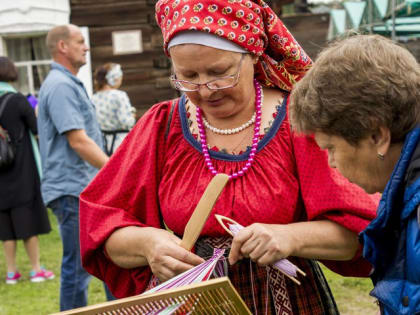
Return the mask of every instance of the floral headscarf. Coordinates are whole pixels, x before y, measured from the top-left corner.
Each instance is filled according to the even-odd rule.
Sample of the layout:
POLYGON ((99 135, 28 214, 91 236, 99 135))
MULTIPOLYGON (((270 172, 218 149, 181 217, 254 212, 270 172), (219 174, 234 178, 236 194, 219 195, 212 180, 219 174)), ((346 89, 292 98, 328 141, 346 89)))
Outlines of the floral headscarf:
POLYGON ((168 42, 179 32, 189 30, 205 31, 227 39, 237 44, 253 54, 259 56, 259 60, 255 67, 256 78, 263 84, 270 87, 276 86, 286 91, 290 91, 295 82, 299 80, 310 67, 312 62, 281 21, 268 5, 263 0, 159 0, 156 5, 156 19, 161 28, 164 40, 164 51, 169 57, 168 42))

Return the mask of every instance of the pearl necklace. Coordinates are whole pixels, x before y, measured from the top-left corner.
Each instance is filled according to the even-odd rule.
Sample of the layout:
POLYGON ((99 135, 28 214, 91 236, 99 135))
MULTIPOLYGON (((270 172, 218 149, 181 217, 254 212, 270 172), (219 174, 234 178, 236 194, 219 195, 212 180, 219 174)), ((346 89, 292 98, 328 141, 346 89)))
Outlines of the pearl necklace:
MULTIPOLYGON (((256 153, 259 140, 259 134, 261 122, 262 111, 261 109, 263 101, 263 91, 261 86, 259 82, 254 79, 254 85, 256 92, 255 100, 256 112, 255 124, 254 131, 254 135, 251 148, 248 159, 244 167, 240 170, 229 175, 230 179, 239 177, 243 176, 246 171, 250 168, 254 160, 255 153, 256 153)), ((213 175, 218 174, 212 163, 208 149, 205 130, 201 113, 201 111, 197 106, 196 113, 196 118, 200 136, 201 147, 205 160, 207 166, 213 175)))
POLYGON ((242 131, 254 123, 256 118, 256 114, 254 111, 254 113, 249 121, 246 122, 240 126, 236 128, 228 129, 219 129, 215 127, 211 126, 204 116, 202 116, 202 120, 206 128, 210 129, 213 132, 217 134, 228 135, 238 133, 242 131))

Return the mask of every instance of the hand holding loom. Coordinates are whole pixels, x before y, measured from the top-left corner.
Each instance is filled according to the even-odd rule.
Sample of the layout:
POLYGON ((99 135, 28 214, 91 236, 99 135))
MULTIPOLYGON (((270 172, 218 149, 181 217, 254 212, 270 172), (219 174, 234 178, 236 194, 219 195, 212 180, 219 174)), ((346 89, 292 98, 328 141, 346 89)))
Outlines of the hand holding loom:
MULTIPOLYGON (((300 283, 296 278, 298 272, 304 276, 306 276, 306 274, 296 266, 286 259, 281 259, 278 261, 271 265, 279 270, 290 279, 299 285, 300 283)), ((217 214, 215 216, 218 221, 225 231, 233 237, 242 229, 244 228, 243 226, 231 219, 217 214), (227 227, 224 221, 230 222, 227 227)))
POLYGON ((175 235, 163 229, 151 229, 148 236, 146 255, 147 262, 153 273, 159 280, 163 282, 204 262, 202 258, 180 247, 181 240, 175 235))

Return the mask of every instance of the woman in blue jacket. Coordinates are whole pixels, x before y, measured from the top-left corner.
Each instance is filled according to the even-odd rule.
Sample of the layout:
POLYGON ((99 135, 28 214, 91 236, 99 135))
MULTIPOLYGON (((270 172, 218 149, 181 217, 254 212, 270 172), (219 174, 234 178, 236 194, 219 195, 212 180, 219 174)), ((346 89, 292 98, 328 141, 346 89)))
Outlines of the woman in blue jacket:
POLYGON ((381 192, 382 196, 376 217, 360 235, 360 240, 363 244, 363 254, 371 263, 373 267, 371 275, 374 285, 371 295, 378 299, 382 314, 420 314, 420 120, 420 68, 415 58, 408 51, 389 40, 377 35, 353 36, 333 44, 321 53, 314 66, 296 86, 291 97, 290 113, 292 125, 298 131, 313 134, 319 146, 328 152, 330 166, 337 169, 350 181, 359 185, 368 193, 381 192))

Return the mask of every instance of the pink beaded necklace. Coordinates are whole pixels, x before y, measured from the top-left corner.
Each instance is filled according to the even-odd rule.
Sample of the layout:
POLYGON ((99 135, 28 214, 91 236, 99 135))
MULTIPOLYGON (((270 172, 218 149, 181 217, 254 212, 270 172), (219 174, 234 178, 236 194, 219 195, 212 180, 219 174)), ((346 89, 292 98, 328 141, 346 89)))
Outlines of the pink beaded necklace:
MULTIPOLYGON (((250 168, 254 160, 255 152, 256 154, 259 138, 259 133, 260 129, 262 112, 261 108, 263 100, 263 95, 262 88, 259 82, 254 79, 254 84, 256 92, 255 102, 256 110, 256 115, 254 131, 254 135, 250 152, 249 157, 244 167, 240 170, 229 175, 229 179, 240 177, 244 175, 246 171, 250 168)), ((207 166, 213 175, 219 174, 216 169, 215 169, 211 160, 207 145, 206 134, 202 118, 201 111, 197 106, 196 113, 196 118, 199 131, 202 150, 205 160, 207 166)))

